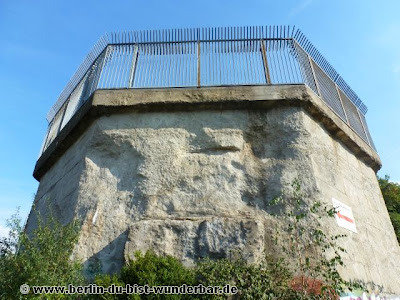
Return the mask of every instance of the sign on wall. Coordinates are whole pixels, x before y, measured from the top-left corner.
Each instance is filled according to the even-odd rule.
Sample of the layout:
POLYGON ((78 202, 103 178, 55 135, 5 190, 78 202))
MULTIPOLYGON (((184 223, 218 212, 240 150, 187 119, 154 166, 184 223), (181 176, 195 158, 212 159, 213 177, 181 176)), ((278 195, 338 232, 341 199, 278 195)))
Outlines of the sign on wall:
POLYGON ((335 218, 337 222, 338 226, 345 228, 356 233, 357 233, 357 231, 354 218, 353 216, 351 207, 350 207, 339 201, 333 198, 332 197, 332 202, 335 209, 336 209, 335 218))

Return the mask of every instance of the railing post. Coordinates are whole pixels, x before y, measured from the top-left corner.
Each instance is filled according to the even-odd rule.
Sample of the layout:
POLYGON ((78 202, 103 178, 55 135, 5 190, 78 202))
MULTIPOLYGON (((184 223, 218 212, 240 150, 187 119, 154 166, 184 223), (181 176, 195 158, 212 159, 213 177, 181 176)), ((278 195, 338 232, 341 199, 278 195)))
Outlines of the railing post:
POLYGON ((198 38, 197 45, 197 87, 200 87, 201 84, 200 79, 200 74, 201 76, 200 71, 200 41, 198 38))
MULTIPOLYGON (((109 45, 107 45, 105 49, 104 57, 103 57, 100 70, 98 77, 99 81, 101 77, 102 77, 104 68, 107 62, 108 56, 109 56, 111 51, 110 52, 111 46, 109 45)), ((103 78, 103 84, 105 80, 103 78)), ((97 86, 99 83, 98 81, 97 86)), ((97 88, 99 87, 98 85, 97 88)))
POLYGON ((54 122, 54 117, 53 119, 49 124, 47 129, 47 133, 46 135, 44 144, 42 148, 41 154, 46 150, 48 145, 47 144, 50 132, 51 126, 51 122, 54 122))
POLYGON ((356 106, 357 114, 358 112, 358 117, 362 126, 362 128, 366 137, 367 141, 367 142, 371 147, 371 143, 368 136, 367 131, 365 128, 364 123, 363 125, 363 121, 361 117, 359 109, 356 106))
POLYGON ((134 47, 134 49, 131 66, 130 71, 130 75, 128 84, 128 88, 132 88, 133 86, 135 75, 137 62, 138 52, 138 48, 137 43, 134 47))
POLYGON ((320 89, 319 85, 315 72, 312 60, 310 56, 310 55, 307 54, 308 59, 311 69, 315 83, 318 93, 322 100, 323 99, 325 102, 326 100, 324 100, 322 95, 320 89))
POLYGON ((263 60, 264 70, 265 77, 266 81, 267 84, 271 84, 271 81, 269 68, 268 61, 267 57, 266 52, 265 40, 260 40, 261 42, 261 51, 263 60))
POLYGON ((96 68, 94 78, 92 81, 92 85, 91 85, 89 94, 90 94, 95 91, 98 87, 98 85, 101 75, 103 71, 103 67, 107 58, 108 50, 108 46, 104 48, 103 52, 94 63, 95 65, 97 60, 100 60, 100 63, 96 65, 96 68))
POLYGON ((334 83, 335 85, 336 91, 338 95, 343 111, 344 112, 347 124, 350 126, 349 120, 347 115, 346 110, 343 103, 343 100, 340 94, 339 89, 336 83, 334 83))
POLYGON ((57 136, 58 134, 61 130, 61 129, 64 119, 70 100, 70 97, 69 97, 62 107, 60 108, 60 112, 61 111, 63 107, 64 107, 64 108, 61 118, 59 126, 57 130, 57 136))

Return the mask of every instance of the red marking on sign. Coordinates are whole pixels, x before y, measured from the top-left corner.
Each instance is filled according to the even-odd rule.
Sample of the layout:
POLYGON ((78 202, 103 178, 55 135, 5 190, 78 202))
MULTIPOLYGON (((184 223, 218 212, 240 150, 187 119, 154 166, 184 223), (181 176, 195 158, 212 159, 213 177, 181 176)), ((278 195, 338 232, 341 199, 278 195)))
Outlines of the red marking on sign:
POLYGON ((340 212, 337 212, 337 215, 338 217, 343 219, 351 223, 354 223, 354 221, 350 218, 344 215, 340 214, 340 212))

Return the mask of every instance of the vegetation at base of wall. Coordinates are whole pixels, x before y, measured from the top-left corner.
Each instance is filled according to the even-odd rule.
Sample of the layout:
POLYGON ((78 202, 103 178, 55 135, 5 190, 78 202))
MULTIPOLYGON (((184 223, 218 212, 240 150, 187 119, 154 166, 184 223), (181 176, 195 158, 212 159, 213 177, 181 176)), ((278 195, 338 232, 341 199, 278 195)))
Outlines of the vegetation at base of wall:
POLYGON ((378 178, 379 185, 392 223, 396 234, 397 239, 400 245, 400 184, 390 181, 390 177, 386 174, 384 178, 378 178))
POLYGON ((334 208, 325 206, 320 201, 314 201, 312 205, 303 201, 307 197, 303 194, 299 180, 295 180, 292 184, 291 193, 284 199, 287 206, 284 223, 286 228, 283 230, 290 234, 290 241, 289 246, 284 249, 287 257, 298 257, 295 261, 296 270, 299 270, 296 278, 302 278, 303 290, 307 293, 310 282, 320 281, 318 290, 326 298, 334 298, 346 290, 358 289, 362 289, 366 290, 366 287, 359 283, 344 280, 338 271, 338 267, 343 265, 342 255, 347 251, 341 245, 340 240, 346 237, 346 235, 336 234, 330 234, 323 230, 323 222, 334 222, 334 216, 336 212, 334 208))
MULTIPOLYGON (((257 264, 248 264, 242 255, 234 255, 230 258, 215 260, 205 259, 193 268, 185 268, 176 258, 169 256, 157 256, 151 250, 144 255, 138 252, 135 256, 139 257, 140 263, 131 263, 123 267, 120 275, 98 275, 95 279, 95 284, 107 287, 113 284, 124 286, 128 283, 132 285, 143 285, 149 282, 154 282, 148 286, 161 285, 171 285, 180 286, 184 284, 189 285, 218 286, 223 287, 228 284, 238 288, 239 293, 228 295, 224 294, 219 295, 102 295, 100 299, 216 299, 255 299, 259 300, 266 299, 298 300, 305 299, 337 299, 337 294, 322 292, 322 280, 300 277, 296 278, 292 270, 288 269, 286 260, 267 257, 257 264), (166 281, 164 277, 169 277, 172 281, 166 281), (151 265, 159 268, 146 268, 151 265), (145 275, 143 269, 138 267, 144 265, 145 275), (172 262, 164 265, 165 261, 172 262)), ((91 299, 99 299, 96 295, 91 299)))
MULTIPOLYGON (((63 226, 50 215, 47 219, 42 219, 39 214, 37 215, 38 225, 35 231, 29 236, 24 230, 21 224, 21 219, 17 211, 8 221, 8 226, 10 229, 9 236, 0 239, 0 299, 7 299, 34 298, 39 299, 39 297, 31 294, 23 296, 20 291, 21 284, 27 284, 31 286, 40 285, 66 285, 71 284, 78 285, 84 283, 84 278, 82 275, 82 265, 78 262, 69 260, 74 246, 77 242, 79 225, 75 220, 68 225, 63 226)), ((40 299, 68 299, 65 295, 44 295, 40 299)))
MULTIPOLYGON (((141 286, 181 286, 185 284, 191 286, 198 284, 196 277, 196 269, 186 267, 177 259, 171 256, 158 256, 152 251, 147 251, 144 255, 139 251, 134 254, 134 259, 129 259, 118 275, 107 275, 101 274, 95 277, 94 283, 100 286, 109 287, 112 283, 123 287, 127 284, 132 286, 136 285, 141 286)), ((199 299, 197 295, 165 295, 160 294, 138 295, 114 295, 106 294, 99 299, 166 299, 170 300, 187 299, 199 299)), ((93 300, 99 298, 93 296, 93 300)))
POLYGON ((301 189, 300 179, 295 179, 289 188, 285 189, 284 194, 270 202, 270 206, 276 208, 272 211, 280 211, 275 217, 281 222, 281 227, 277 228, 275 235, 275 248, 281 250, 281 256, 292 275, 290 287, 298 292, 297 299, 337 299, 339 295, 347 290, 360 289, 367 289, 361 283, 348 281, 342 278, 338 271, 338 267, 343 265, 342 255, 347 251, 338 242, 347 236, 339 234, 331 234, 323 230, 323 224, 332 221, 336 212, 334 208, 325 206, 320 202, 308 198, 301 189))
MULTIPOLYGON (((244 258, 236 255, 229 259, 212 260, 206 259, 199 264, 196 270, 199 282, 206 286, 212 286, 216 285, 221 286, 228 284, 238 287, 238 294, 232 295, 232 299, 301 299, 297 297, 299 293, 291 287, 291 281, 293 277, 293 273, 287 268, 285 261, 281 259, 276 260, 271 257, 267 256, 256 264, 248 264, 244 258)), ((226 299, 225 295, 215 295, 211 299, 226 299)))
MULTIPOLYGON (((147 295, 127 294, 79 295, 28 295, 28 297, 40 299, 195 299, 336 299, 343 291, 357 288, 365 289, 361 285, 344 280, 336 269, 343 264, 341 255, 345 250, 337 245, 342 235, 331 235, 321 230, 325 218, 333 218, 335 211, 323 206, 320 202, 308 203, 297 179, 284 194, 270 202, 271 212, 277 212, 274 216, 280 225, 273 237, 275 242, 275 251, 267 254, 256 263, 248 265, 245 254, 234 250, 228 258, 216 260, 203 259, 194 268, 187 268, 176 258, 169 256, 157 256, 152 250, 143 254, 138 252, 128 261, 119 274, 110 275, 99 274, 94 278, 94 283, 100 286, 108 287, 113 284, 117 286, 135 285, 166 286, 198 285, 223 287, 227 284, 238 287, 238 293, 231 295, 163 295, 151 294, 147 295)), ((71 260, 71 255, 78 238, 79 227, 77 221, 63 227, 51 215, 43 221, 38 214, 38 228, 29 236, 25 233, 17 216, 13 216, 9 222, 11 229, 9 238, 0 239, 0 299, 21 299, 19 287, 23 284, 36 285, 85 285, 92 283, 82 277, 82 265, 71 260)))
MULTIPOLYGON (((148 283, 156 285, 191 285, 218 286, 222 287, 228 284, 238 287, 239 292, 233 295, 206 295, 204 299, 297 299, 338 299, 339 295, 346 290, 359 289, 365 289, 363 285, 344 280, 340 275, 337 269, 343 263, 341 255, 346 250, 338 246, 338 241, 345 236, 339 235, 330 236, 322 231, 322 219, 334 217, 335 209, 328 209, 319 202, 315 202, 311 205, 305 202, 299 181, 295 180, 291 186, 290 192, 275 199, 270 204, 273 211, 280 211, 276 216, 283 225, 275 233, 276 250, 282 254, 278 256, 266 253, 264 258, 256 264, 248 264, 243 254, 238 251, 232 253, 230 258, 216 260, 204 259, 195 267, 186 272, 182 264, 173 257, 158 257, 151 251, 143 255, 139 253, 135 254, 136 260, 131 260, 122 270, 118 277, 102 275, 94 280, 98 284, 102 282, 107 286, 111 281, 141 285, 148 283)), ((156 295, 126 296, 115 296, 109 295, 107 299, 203 299, 200 295, 172 295, 160 297, 156 295)))

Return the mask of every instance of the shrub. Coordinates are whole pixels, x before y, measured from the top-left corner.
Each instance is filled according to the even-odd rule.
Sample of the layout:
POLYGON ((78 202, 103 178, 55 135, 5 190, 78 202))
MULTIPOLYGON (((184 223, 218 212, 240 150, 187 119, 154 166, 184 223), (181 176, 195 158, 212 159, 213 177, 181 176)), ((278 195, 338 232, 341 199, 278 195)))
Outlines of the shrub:
MULTIPOLYGON (((121 281, 118 275, 117 275, 100 274, 95 277, 94 282, 97 286, 109 287, 113 284, 116 286, 125 286, 125 283, 121 281)), ((104 294, 102 295, 87 295, 88 300, 89 299, 100 299, 104 300, 125 299, 140 299, 140 297, 135 295, 131 295, 130 298, 125 294, 120 295, 116 294, 104 294)))
MULTIPOLYGON (((195 273, 194 269, 185 267, 179 260, 171 256, 158 256, 152 251, 147 251, 144 255, 139 251, 134 254, 134 259, 129 259, 127 263, 122 269, 118 277, 108 275, 96 276, 95 281, 96 284, 104 286, 108 286, 113 283, 117 285, 123 285, 128 284, 133 285, 137 284, 142 286, 146 285, 151 286, 180 286, 184 284, 189 285, 196 285, 195 273)), ((189 299, 196 299, 196 296, 190 295, 181 295, 165 294, 161 295, 155 294, 144 295, 133 294, 129 295, 104 295, 103 299, 189 299)))
POLYGON ((277 229, 275 236, 275 255, 267 254, 263 260, 256 264, 248 264, 240 253, 232 253, 231 258, 215 260, 206 259, 201 261, 194 269, 185 268, 178 260, 172 257, 159 257, 150 251, 143 255, 139 252, 135 254, 135 260, 130 260, 122 270, 118 279, 124 283, 143 285, 196 285, 201 283, 205 286, 218 286, 223 287, 227 284, 236 286, 239 291, 237 295, 136 295, 129 299, 262 299, 337 299, 339 295, 347 289, 363 288, 361 285, 343 280, 336 267, 343 264, 341 255, 346 251, 337 245, 337 241, 344 236, 340 235, 331 236, 322 231, 322 219, 334 217, 335 211, 323 206, 320 202, 306 203, 299 181, 297 179, 283 196, 274 199, 271 203, 271 210, 278 212, 275 216, 282 226, 277 229))
MULTIPOLYGON (((199 282, 206 286, 223 286, 227 284, 233 285, 238 288, 238 294, 230 296, 233 299, 285 299, 290 295, 296 294, 294 290, 289 289, 289 284, 292 274, 286 267, 283 260, 275 260, 268 256, 258 264, 249 264, 239 255, 235 255, 230 259, 222 259, 214 261, 207 259, 201 262, 197 268, 197 273, 199 282)), ((226 295, 215 295, 207 297, 211 299, 227 299, 226 295)))
MULTIPOLYGON (((8 222, 10 229, 9 236, 0 240, 0 299, 18 299, 22 296, 20 292, 20 287, 22 284, 35 285, 55 285, 82 284, 84 281, 82 274, 82 266, 78 262, 74 262, 70 260, 73 248, 77 241, 78 235, 78 223, 74 221, 68 225, 63 226, 50 215, 46 220, 43 220, 38 213, 38 226, 29 237, 24 231, 21 225, 21 220, 17 211, 8 222)), ((46 298, 51 299, 68 298, 64 295, 42 295, 41 299, 46 298)), ((24 297, 39 298, 38 295, 29 294, 24 297)))
MULTIPOLYGON (((282 226, 277 229, 275 236, 275 256, 267 253, 262 261, 256 264, 248 264, 240 253, 233 253, 230 258, 215 260, 206 259, 201 261, 193 268, 187 268, 178 260, 171 256, 158 256, 152 251, 148 251, 144 254, 136 252, 133 259, 129 260, 118 275, 97 275, 94 281, 97 285, 107 287, 113 284, 117 286, 134 285, 165 286, 198 285, 223 287, 227 284, 236 286, 240 292, 234 295, 159 295, 155 294, 143 295, 134 294, 130 295, 89 295, 78 297, 82 299, 226 299, 336 299, 346 289, 358 288, 365 289, 361 285, 352 283, 343 279, 337 270, 338 266, 343 264, 341 254, 346 251, 336 244, 342 235, 330 236, 322 231, 322 218, 334 217, 335 211, 325 207, 319 202, 314 202, 311 206, 306 202, 297 179, 284 195, 271 201, 271 211, 280 212, 275 216, 282 226)), ((82 265, 69 259, 78 237, 79 224, 75 221, 63 227, 51 214, 45 221, 38 214, 38 227, 29 237, 23 230, 17 213, 7 222, 11 229, 8 238, 0 239, 0 299, 17 299, 21 297, 19 289, 21 284, 38 285, 78 285, 86 283, 82 275, 82 265)), ((41 295, 41 299, 67 299, 67 295, 41 295)), ((72 295, 71 299, 76 299, 78 295, 72 295)), ((35 294, 26 296, 34 298, 35 294)))

